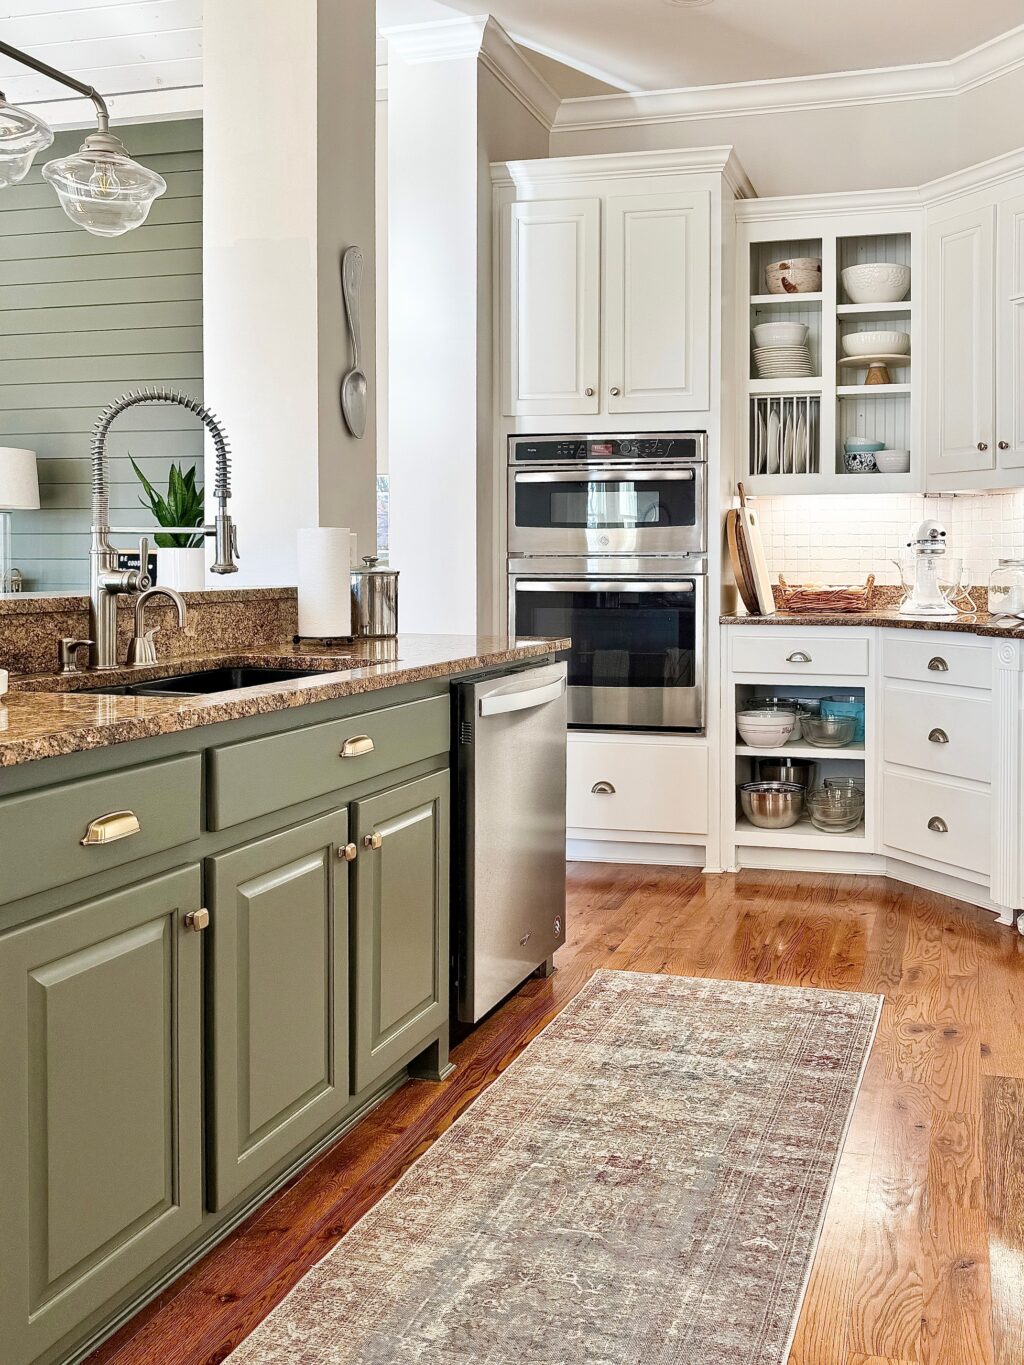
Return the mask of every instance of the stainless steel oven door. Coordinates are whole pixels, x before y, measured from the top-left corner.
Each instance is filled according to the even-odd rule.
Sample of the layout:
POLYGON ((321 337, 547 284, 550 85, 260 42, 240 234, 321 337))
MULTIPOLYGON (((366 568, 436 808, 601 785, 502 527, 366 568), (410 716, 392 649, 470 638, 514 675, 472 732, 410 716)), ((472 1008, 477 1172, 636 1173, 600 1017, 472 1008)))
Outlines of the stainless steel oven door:
POLYGON ((508 549, 510 555, 562 554, 579 556, 594 555, 698 554, 706 552, 705 479, 707 464, 696 462, 680 467, 581 467, 537 469, 510 468, 508 496, 508 549))
POLYGON ((517 573, 509 578, 510 627, 516 636, 572 636, 569 658, 568 719, 571 727, 622 730, 666 729, 703 732, 705 719, 704 699, 707 580, 703 574, 656 579, 593 577, 580 578, 536 577, 517 573))

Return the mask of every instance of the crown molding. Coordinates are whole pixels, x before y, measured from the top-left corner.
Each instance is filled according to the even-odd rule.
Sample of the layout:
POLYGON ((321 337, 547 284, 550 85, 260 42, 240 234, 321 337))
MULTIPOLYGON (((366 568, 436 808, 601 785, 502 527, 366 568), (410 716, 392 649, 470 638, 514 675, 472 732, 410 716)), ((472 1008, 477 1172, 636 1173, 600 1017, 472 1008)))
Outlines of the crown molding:
POLYGON ((476 58, 500 82, 547 131, 551 131, 561 101, 559 96, 497 21, 487 14, 423 24, 397 26, 380 30, 384 39, 406 63, 417 64, 476 58))
POLYGON ((711 147, 585 155, 495 163, 490 167, 494 186, 540 185, 555 182, 631 179, 682 173, 704 173, 721 175, 737 197, 752 198, 755 192, 731 145, 711 147))
POLYGON ((1024 175, 1024 146, 1012 151, 970 166, 925 184, 920 191, 923 201, 931 206, 961 197, 965 194, 994 187, 1005 181, 1024 175))
POLYGON ((858 71, 647 92, 577 97, 562 101, 553 131, 563 132, 684 122, 729 116, 740 117, 956 96, 1024 68, 1024 24, 955 58, 942 62, 858 71))

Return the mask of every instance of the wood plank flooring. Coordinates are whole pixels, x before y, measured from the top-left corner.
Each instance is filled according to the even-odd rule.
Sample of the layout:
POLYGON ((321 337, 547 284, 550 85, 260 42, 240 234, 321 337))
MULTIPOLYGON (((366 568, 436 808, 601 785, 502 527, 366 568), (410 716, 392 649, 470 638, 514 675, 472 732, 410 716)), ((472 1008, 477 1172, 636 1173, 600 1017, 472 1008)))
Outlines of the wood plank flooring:
POLYGON ((880 879, 755 872, 707 878, 691 869, 572 865, 569 874, 569 935, 552 979, 532 980, 454 1049, 457 1072, 443 1085, 409 1082, 90 1358, 90 1365, 213 1365, 219 1363, 510 1061, 599 967, 882 992, 887 1002, 847 1142, 789 1365, 1020 1365, 1024 1360, 1024 938, 980 910, 880 879))

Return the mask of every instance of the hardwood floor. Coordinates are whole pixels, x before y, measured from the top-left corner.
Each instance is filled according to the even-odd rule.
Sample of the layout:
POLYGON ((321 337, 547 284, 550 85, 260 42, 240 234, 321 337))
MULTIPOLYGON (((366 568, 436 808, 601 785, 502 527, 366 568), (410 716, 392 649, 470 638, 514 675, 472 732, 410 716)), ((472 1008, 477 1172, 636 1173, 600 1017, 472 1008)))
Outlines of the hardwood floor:
POLYGON ((760 872, 705 878, 696 870, 575 865, 570 868, 569 938, 552 979, 532 980, 453 1050, 458 1070, 442 1085, 411 1081, 90 1358, 90 1365, 211 1365, 221 1361, 509 1062, 599 967, 879 992, 888 1000, 848 1138, 789 1365, 1020 1365, 1024 1360, 1024 938, 979 910, 879 879, 760 872))

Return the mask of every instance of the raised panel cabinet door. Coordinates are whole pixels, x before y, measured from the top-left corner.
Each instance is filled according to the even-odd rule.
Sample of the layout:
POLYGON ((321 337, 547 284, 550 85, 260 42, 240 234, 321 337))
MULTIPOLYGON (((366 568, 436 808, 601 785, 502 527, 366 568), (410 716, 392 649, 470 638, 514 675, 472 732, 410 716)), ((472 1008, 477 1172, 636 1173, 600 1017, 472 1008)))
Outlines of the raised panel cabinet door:
POLYGON ((349 1100, 348 1053, 348 984, 347 811, 340 810, 208 859, 207 879, 211 916, 208 947, 209 1014, 212 1052, 209 1159, 211 1208, 222 1208, 343 1111, 349 1100))
POLYGON ((996 467, 994 412, 995 206, 989 206, 967 215, 931 225, 928 234, 927 378, 929 445, 929 473, 942 474, 990 470, 996 467))
POLYGON ((610 198, 607 203, 604 304, 605 309, 606 403, 608 412, 663 412, 707 409, 710 395, 710 195, 705 191, 610 198))
POLYGON ((25 1365, 75 1330, 198 1226, 202 1221, 201 1048, 201 933, 193 932, 185 917, 200 907, 201 875, 197 866, 182 868, 13 931, 0 939, 0 1152, 0 1340, 4 1365, 25 1365))
POLYGON ((503 222, 501 301, 505 313, 503 335, 503 409, 505 416, 597 414, 600 403, 600 203, 598 199, 518 202, 507 207, 503 222))
POLYGON ((412 782, 353 805, 353 824, 358 853, 353 872, 354 884, 352 946, 354 1091, 359 1092, 390 1071, 448 1020, 449 1012, 448 946, 449 894, 449 779, 446 771, 412 782))
POLYGON ((1005 468, 1024 468, 1024 195, 1019 195, 998 205, 998 248, 996 318, 996 383, 997 403, 995 428, 998 466, 1005 468))

